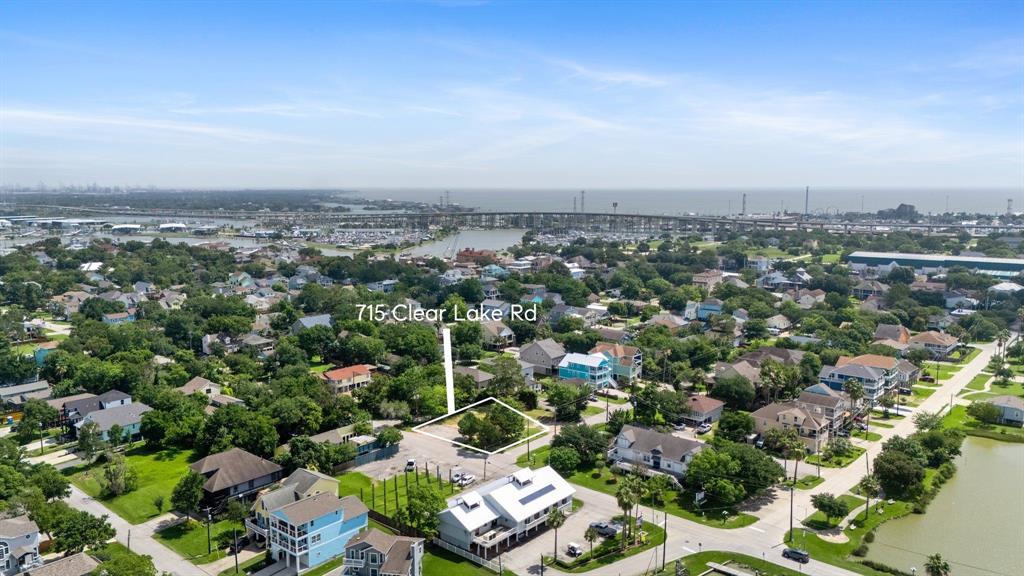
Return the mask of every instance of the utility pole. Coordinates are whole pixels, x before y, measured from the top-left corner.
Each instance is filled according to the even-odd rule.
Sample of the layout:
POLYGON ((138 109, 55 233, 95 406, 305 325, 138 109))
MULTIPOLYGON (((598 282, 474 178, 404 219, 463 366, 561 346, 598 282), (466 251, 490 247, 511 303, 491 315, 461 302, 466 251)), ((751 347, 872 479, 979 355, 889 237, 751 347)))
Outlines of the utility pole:
POLYGON ((794 503, 794 490, 795 486, 791 484, 790 489, 790 512, 789 531, 787 535, 787 542, 792 542, 793 534, 793 525, 794 503))
POLYGON ((234 544, 235 558, 235 574, 239 573, 239 565, 238 556, 239 552, 237 537, 237 530, 233 526, 232 531, 234 544))
POLYGON ((809 213, 809 186, 805 186, 805 201, 804 216, 806 219, 809 213))
POLYGON ((745 216, 747 212, 747 194, 743 192, 742 199, 741 216, 745 216))
POLYGON ((206 521, 208 541, 208 554, 213 552, 212 551, 211 529, 210 526, 211 518, 212 518, 210 513, 211 509, 210 507, 205 508, 206 516, 206 521))
POLYGON ((580 211, 581 213, 585 213, 585 191, 581 191, 580 194, 580 211))

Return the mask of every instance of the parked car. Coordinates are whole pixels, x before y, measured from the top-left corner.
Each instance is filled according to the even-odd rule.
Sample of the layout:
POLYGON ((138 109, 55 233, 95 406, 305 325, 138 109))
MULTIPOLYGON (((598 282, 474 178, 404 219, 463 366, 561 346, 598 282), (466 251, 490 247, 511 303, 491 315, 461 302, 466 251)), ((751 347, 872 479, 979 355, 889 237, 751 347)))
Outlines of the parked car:
POLYGON ((244 548, 249 545, 250 541, 248 536, 243 535, 237 539, 237 550, 236 545, 233 541, 228 549, 228 554, 233 555, 244 548))
POLYGON ((847 430, 841 430, 837 432, 837 436, 842 437, 849 437, 851 433, 847 430))
POLYGON ((567 545, 566 551, 567 555, 573 558, 577 558, 583 554, 583 549, 577 543, 571 542, 567 545))
POLYGON ((458 486, 463 487, 467 486, 471 484, 476 481, 475 475, 471 474, 463 474, 457 483, 458 486))
POLYGON ((685 423, 680 423, 673 425, 674 430, 678 431, 682 431, 686 430, 687 427, 685 423))
POLYGON ((463 471, 456 469, 457 470, 452 470, 451 475, 451 481, 456 484, 457 484, 465 474, 463 471))
POLYGON ((763 436, 759 435, 756 439, 754 443, 755 447, 761 449, 764 447, 765 443, 765 439, 763 436))
POLYGON ((857 428, 864 431, 868 430, 868 425, 864 423, 858 422, 856 425, 857 428))
POLYGON ((594 522, 590 524, 590 528, 593 528, 600 536, 608 538, 616 536, 620 530, 620 527, 615 526, 606 522, 594 522))
POLYGON ((783 557, 789 559, 805 564, 809 562, 810 558, 810 554, 806 551, 794 548, 785 548, 782 553, 783 557))
POLYGON ((712 425, 708 423, 704 423, 697 427, 696 430, 697 434, 704 434, 712 430, 712 425))
POLYGON ((416 460, 414 459, 408 459, 405 466, 405 472, 411 472, 415 470, 416 468, 416 460))

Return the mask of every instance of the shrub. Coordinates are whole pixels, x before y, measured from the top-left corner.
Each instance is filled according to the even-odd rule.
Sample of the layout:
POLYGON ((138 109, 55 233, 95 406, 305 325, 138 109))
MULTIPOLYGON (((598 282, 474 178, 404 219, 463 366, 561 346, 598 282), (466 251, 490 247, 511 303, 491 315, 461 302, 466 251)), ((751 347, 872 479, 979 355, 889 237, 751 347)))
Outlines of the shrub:
POLYGON ((855 556, 864 557, 868 554, 868 546, 865 544, 861 544, 851 553, 855 556))
POLYGON ((864 535, 863 540, 866 543, 871 543, 874 541, 875 537, 874 531, 869 531, 864 535))

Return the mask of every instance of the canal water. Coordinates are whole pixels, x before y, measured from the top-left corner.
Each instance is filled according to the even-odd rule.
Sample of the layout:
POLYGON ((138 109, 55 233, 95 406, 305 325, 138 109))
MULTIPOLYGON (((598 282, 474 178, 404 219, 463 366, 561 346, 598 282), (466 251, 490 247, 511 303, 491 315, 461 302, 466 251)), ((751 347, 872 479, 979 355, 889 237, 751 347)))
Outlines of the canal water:
POLYGON ((877 530, 875 542, 869 545, 868 558, 908 572, 915 566, 918 574, 925 574, 923 567, 928 555, 938 553, 951 564, 952 574, 956 576, 1024 576, 1024 444, 1007 443, 967 436, 957 464, 958 472, 942 488, 923 515, 913 514, 885 523, 877 530))

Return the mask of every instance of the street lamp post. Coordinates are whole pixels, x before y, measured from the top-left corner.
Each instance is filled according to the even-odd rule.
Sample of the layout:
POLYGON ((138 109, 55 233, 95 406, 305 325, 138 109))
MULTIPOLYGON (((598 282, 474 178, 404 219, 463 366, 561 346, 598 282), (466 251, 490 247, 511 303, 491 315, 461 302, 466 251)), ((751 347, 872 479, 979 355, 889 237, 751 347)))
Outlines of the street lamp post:
POLYGON ((212 508, 208 507, 205 509, 206 515, 206 519, 208 542, 208 554, 212 553, 212 544, 210 523, 212 517, 210 512, 212 508))
POLYGON ((43 442, 44 428, 44 423, 40 421, 39 425, 40 429, 40 456, 42 456, 44 446, 43 442))

